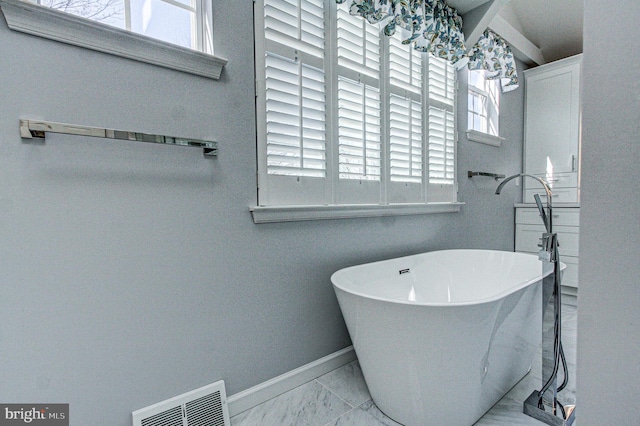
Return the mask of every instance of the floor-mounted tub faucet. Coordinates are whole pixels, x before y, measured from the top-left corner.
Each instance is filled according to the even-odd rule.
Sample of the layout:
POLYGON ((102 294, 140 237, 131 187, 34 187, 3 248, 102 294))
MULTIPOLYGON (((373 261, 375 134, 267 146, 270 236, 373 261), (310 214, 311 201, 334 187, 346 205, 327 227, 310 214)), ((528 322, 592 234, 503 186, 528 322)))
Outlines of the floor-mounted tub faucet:
POLYGON ((553 279, 543 281, 543 344, 553 344, 552 348, 543 348, 543 376, 549 373, 549 378, 544 382, 540 391, 534 391, 523 404, 523 412, 528 415, 551 426, 570 426, 575 418, 575 406, 565 408, 557 401, 557 393, 565 387, 568 381, 568 372, 561 341, 561 276, 557 237, 552 228, 552 190, 546 181, 534 175, 520 173, 506 178, 497 188, 495 194, 499 195, 507 182, 518 177, 529 177, 538 181, 544 187, 547 197, 547 206, 548 214, 545 214, 539 195, 535 193, 534 198, 546 230, 542 237, 542 242, 539 257, 541 261, 551 263, 553 267, 553 279), (544 320, 548 304, 553 305, 553 315, 554 327, 550 329, 544 328, 544 320), (563 367, 564 379, 561 385, 557 386, 557 374, 561 363, 563 367), (545 405, 550 406, 550 412, 545 411, 545 405), (544 336, 547 332, 550 336, 544 336))

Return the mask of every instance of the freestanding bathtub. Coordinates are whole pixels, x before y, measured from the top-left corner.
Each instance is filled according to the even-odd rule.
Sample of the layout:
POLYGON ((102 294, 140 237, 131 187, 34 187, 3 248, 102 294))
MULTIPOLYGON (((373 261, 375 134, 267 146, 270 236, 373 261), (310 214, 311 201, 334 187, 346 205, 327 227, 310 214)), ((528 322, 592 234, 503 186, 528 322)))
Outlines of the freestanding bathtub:
POLYGON ((442 250, 350 267, 337 271, 331 278, 343 315, 373 401, 387 416, 406 426, 454 425, 471 426, 529 371, 541 341, 543 267, 537 256, 520 253, 483 250, 442 250))

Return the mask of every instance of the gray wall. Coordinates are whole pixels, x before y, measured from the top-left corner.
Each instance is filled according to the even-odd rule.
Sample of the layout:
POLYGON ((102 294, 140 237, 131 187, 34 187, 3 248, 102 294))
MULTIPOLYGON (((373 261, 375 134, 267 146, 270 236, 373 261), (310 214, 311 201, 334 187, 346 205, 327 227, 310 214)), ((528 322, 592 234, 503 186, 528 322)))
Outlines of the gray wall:
POLYGON ((640 42, 636 25, 640 18, 640 3, 634 0, 613 0, 605 3, 597 0, 585 0, 584 51, 581 223, 580 248, 580 281, 578 321, 577 400, 580 425, 640 425, 640 407, 637 402, 640 391, 640 261, 640 188, 636 171, 640 162, 640 61, 640 42), (613 39, 621 42, 621 48, 611 48, 613 39))
POLYGON ((494 197, 495 181, 466 181, 466 168, 510 173, 520 171, 522 94, 507 94, 505 110, 514 114, 510 140, 500 149, 460 141, 460 199, 468 203, 459 214, 254 225, 248 209, 256 202, 255 128, 253 86, 252 1, 215 1, 216 54, 230 59, 220 81, 213 81, 13 32, 0 20, 0 347, 0 402, 70 402, 72 425, 129 425, 132 411, 224 378, 230 395, 347 347, 350 343, 329 279, 332 272, 348 265, 430 250, 463 247, 512 249, 514 189, 504 197, 494 197), (23 143, 17 130, 20 117, 220 140, 220 156, 204 160, 200 150, 52 135, 44 145, 23 143))
POLYGON ((486 172, 501 174, 508 176, 522 172, 522 162, 524 118, 523 112, 524 104, 524 75, 522 71, 528 67, 517 59, 517 68, 521 84, 519 89, 502 94, 500 101, 500 136, 505 138, 500 147, 493 146, 467 140, 466 134, 467 112, 467 71, 459 73, 458 121, 459 137, 458 162, 459 198, 467 204, 459 216, 459 230, 463 236, 462 245, 471 248, 485 248, 499 237, 499 246, 493 248, 504 250, 514 250, 514 203, 522 203, 522 189, 518 179, 507 184, 499 196, 495 195, 495 190, 500 182, 488 177, 467 178, 467 171, 486 172))

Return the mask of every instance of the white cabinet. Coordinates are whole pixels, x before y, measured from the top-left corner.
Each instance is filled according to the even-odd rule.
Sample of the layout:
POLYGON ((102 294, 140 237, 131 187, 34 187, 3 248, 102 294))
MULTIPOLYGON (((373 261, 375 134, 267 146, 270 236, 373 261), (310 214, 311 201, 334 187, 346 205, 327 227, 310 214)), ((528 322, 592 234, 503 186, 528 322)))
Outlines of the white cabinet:
MULTIPOLYGON (((553 218, 553 229, 558 235, 560 258, 567 266, 562 279, 563 293, 575 296, 578 288, 579 240, 580 152, 581 122, 581 70, 582 54, 533 68, 525 71, 525 116, 523 173, 540 177, 548 183, 552 190, 553 218)), ((516 206, 516 224, 515 247, 516 251, 538 254, 541 235, 545 230, 534 202, 534 195, 539 193, 542 203, 546 206, 546 193, 541 184, 533 179, 523 179, 523 204, 516 206)))
MULTIPOLYGON (((562 279, 563 293, 576 295, 578 286, 579 242, 579 207, 554 207, 552 214, 553 231, 558 234, 560 260, 567 265, 562 279)), ((542 234, 546 232, 537 208, 525 205, 518 205, 516 209, 516 224, 515 251, 537 254, 540 249, 538 245, 541 241, 542 234)))
MULTIPOLYGON (((524 172, 545 179, 553 189, 553 202, 578 202, 579 198, 580 106, 581 54, 572 57, 541 66, 525 71, 525 109, 524 172)), ((534 202, 533 193, 545 193, 535 180, 526 180, 523 185, 525 203, 534 202)))

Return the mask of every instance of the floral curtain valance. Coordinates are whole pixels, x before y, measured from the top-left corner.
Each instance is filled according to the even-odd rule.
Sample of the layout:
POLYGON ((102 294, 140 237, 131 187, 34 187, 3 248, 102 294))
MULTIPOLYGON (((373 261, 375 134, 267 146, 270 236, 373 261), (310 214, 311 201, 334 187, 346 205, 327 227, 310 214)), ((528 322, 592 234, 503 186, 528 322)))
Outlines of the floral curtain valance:
MULTIPOLYGON (((444 0, 349 0, 349 14, 362 17, 372 24, 382 24, 384 33, 389 36, 394 35, 397 31, 401 34, 404 44, 411 45, 419 51, 429 52, 438 57, 448 59, 458 70, 468 64, 470 69, 486 69, 488 79, 502 79, 502 90, 507 91, 518 88, 516 65, 510 49, 502 38, 487 30, 473 48, 471 54, 467 56, 461 19, 456 10, 446 4, 444 0)), ((347 2, 347 0, 335 0, 339 4, 347 2)))
MULTIPOLYGON (((349 14, 360 16, 373 24, 384 24, 384 33, 388 36, 394 35, 399 30, 405 44, 411 44, 416 49, 423 52, 429 52, 438 57, 447 59, 458 69, 462 68, 468 62, 461 19, 456 10, 450 7, 442 0, 350 0, 349 14)), ((337 4, 343 3, 347 0, 336 0, 337 4)))
POLYGON ((515 60, 510 48, 505 41, 505 40, 487 28, 472 49, 469 56, 469 69, 474 70, 485 70, 485 79, 500 79, 503 92, 511 91, 519 87, 515 60))

